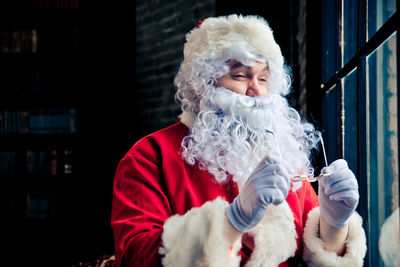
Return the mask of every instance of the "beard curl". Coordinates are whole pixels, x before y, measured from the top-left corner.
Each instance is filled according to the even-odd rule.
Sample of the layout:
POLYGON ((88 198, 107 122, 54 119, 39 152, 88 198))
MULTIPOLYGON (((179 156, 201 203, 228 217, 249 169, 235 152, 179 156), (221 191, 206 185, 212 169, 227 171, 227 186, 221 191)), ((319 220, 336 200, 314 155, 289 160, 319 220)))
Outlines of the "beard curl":
POLYGON ((293 169, 294 174, 312 174, 313 170, 309 158, 312 149, 316 148, 319 141, 317 134, 310 134, 315 128, 309 123, 301 121, 299 113, 289 106, 286 99, 278 94, 272 94, 262 97, 255 97, 237 94, 221 87, 217 88, 210 86, 199 102, 199 111, 190 133, 182 140, 182 156, 186 162, 192 165, 198 164, 200 168, 210 172, 218 182, 225 182, 229 175, 233 175, 233 180, 243 185, 251 173, 259 163, 266 155, 279 157, 277 146, 273 135, 267 131, 272 131, 277 138, 282 156, 293 169))

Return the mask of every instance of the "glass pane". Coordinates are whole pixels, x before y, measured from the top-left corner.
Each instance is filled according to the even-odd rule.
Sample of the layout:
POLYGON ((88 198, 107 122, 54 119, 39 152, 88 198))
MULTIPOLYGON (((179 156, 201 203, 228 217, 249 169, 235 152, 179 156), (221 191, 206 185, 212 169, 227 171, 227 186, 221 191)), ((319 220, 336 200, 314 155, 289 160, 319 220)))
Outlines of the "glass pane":
POLYGON ((332 12, 336 9, 336 5, 334 0, 328 0, 322 5, 321 12, 322 12, 321 17, 322 22, 321 29, 322 38, 321 39, 322 50, 321 59, 321 63, 323 67, 321 70, 321 79, 322 83, 326 83, 335 73, 336 69, 336 60, 335 47, 337 43, 337 36, 336 27, 337 29, 336 21, 335 12, 332 12))
MULTIPOLYGON (((392 242, 400 242, 399 239, 393 239, 389 224, 399 220, 399 215, 392 215, 398 208, 398 154, 397 95, 396 41, 396 34, 393 34, 390 38, 383 43, 376 51, 367 58, 367 71, 368 75, 367 79, 369 110, 369 146, 367 150, 369 159, 368 165, 369 193, 370 204, 369 208, 370 228, 370 250, 372 254, 370 266, 384 266, 383 260, 388 261, 389 259, 385 255, 391 254, 395 255, 399 251, 391 251, 400 245, 399 243, 395 244, 392 242), (379 255, 383 255, 383 259, 379 255)), ((393 266, 387 261, 386 266, 393 266)))
POLYGON ((325 93, 322 99, 322 133, 325 145, 328 163, 328 164, 332 162, 337 159, 337 129, 336 98, 336 86, 335 86, 325 93))
POLYGON ((357 12, 358 10, 357 1, 342 1, 343 9, 343 24, 342 26, 343 32, 341 36, 340 46, 342 50, 342 66, 344 66, 352 57, 356 55, 357 49, 357 29, 358 21, 357 12))
POLYGON ((357 69, 355 69, 344 78, 343 83, 343 101, 344 108, 342 112, 343 136, 343 153, 344 157, 347 161, 350 169, 356 174, 357 164, 358 141, 357 130, 357 69))
POLYGON ((368 14, 367 23, 368 39, 372 37, 381 26, 395 13, 396 9, 396 0, 368 0, 367 9, 368 14))

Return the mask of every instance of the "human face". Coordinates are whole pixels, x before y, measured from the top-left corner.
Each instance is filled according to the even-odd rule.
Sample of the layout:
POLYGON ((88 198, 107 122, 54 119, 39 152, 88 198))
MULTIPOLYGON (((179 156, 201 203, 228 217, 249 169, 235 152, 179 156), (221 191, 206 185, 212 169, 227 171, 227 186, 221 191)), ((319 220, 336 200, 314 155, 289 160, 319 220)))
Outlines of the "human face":
POLYGON ((267 95, 268 91, 268 87, 269 69, 268 63, 264 62, 258 62, 253 66, 246 66, 236 61, 230 65, 230 72, 218 79, 218 85, 236 93, 245 95, 250 96, 257 96, 259 97, 267 95))

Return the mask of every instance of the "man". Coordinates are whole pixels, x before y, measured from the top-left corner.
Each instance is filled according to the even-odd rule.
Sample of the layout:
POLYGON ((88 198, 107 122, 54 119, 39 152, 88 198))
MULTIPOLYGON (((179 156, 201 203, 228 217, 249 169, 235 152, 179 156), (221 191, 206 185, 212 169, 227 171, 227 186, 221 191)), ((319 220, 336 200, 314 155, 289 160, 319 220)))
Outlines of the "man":
POLYGON ((260 17, 231 15, 226 17, 209 18, 188 34, 184 50, 184 59, 175 80, 178 90, 176 96, 182 107, 181 122, 145 137, 137 142, 120 162, 115 176, 112 221, 115 240, 117 266, 240 266, 289 266, 305 260, 310 266, 362 266, 366 248, 361 217, 354 212, 359 198, 356 179, 344 160, 338 160, 322 170, 318 197, 307 179, 299 181, 293 177, 311 177, 314 172, 308 157, 319 141, 312 125, 301 120, 299 114, 289 106, 284 97, 290 90, 290 73, 284 65, 283 56, 266 21, 260 17))

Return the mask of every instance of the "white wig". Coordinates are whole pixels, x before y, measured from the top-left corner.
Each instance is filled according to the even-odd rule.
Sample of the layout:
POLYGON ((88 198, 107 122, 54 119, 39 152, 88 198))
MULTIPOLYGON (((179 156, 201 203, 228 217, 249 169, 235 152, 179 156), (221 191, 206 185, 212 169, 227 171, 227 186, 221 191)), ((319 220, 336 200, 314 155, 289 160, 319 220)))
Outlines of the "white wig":
POLYGON ((230 70, 228 64, 230 60, 236 60, 247 66, 255 65, 255 61, 264 62, 268 62, 270 71, 269 83, 274 85, 270 87, 270 92, 285 95, 289 93, 291 82, 290 70, 283 63, 283 57, 279 46, 275 41, 271 30, 266 20, 260 17, 254 16, 245 16, 231 15, 224 17, 208 18, 199 27, 194 29, 187 34, 184 49, 184 59, 175 80, 175 84, 178 89, 176 97, 181 104, 183 111, 190 111, 197 115, 199 111, 198 107, 199 99, 204 94, 207 87, 215 83, 217 79, 225 74, 230 70))

